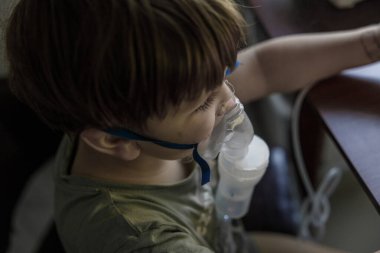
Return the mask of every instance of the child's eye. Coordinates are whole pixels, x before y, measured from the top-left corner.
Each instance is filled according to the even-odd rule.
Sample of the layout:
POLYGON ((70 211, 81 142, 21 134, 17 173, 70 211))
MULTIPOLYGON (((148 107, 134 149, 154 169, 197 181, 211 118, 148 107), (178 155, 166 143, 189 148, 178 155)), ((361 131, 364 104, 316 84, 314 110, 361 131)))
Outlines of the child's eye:
POLYGON ((210 95, 212 96, 209 96, 205 102, 195 110, 195 112, 202 111, 206 111, 213 103, 215 99, 215 95, 210 95))

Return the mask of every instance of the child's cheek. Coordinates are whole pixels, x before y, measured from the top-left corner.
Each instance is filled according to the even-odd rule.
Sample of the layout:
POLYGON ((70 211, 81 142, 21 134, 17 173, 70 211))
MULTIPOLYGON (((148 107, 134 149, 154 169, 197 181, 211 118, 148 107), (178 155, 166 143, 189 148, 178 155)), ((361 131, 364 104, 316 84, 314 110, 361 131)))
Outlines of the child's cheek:
POLYGON ((214 126, 215 122, 215 118, 212 118, 210 117, 205 119, 194 127, 195 128, 191 130, 193 135, 194 135, 194 142, 198 143, 206 140, 211 136, 214 126))

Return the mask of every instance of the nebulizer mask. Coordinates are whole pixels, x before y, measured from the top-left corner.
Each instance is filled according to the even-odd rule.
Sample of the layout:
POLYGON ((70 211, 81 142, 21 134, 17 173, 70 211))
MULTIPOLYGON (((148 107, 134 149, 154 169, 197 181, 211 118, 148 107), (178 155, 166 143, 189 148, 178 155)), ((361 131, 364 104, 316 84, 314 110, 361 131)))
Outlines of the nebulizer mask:
MULTIPOLYGON (((202 155, 207 160, 218 159, 218 170, 220 178, 217 188, 216 199, 216 207, 219 214, 226 218, 241 218, 247 213, 254 188, 263 175, 267 167, 269 159, 269 150, 267 145, 261 138, 254 134, 253 128, 250 120, 244 110, 244 106, 240 102, 238 98, 234 96, 234 105, 232 109, 226 113, 222 120, 215 128, 208 142, 208 147, 202 155)), ((227 84, 232 87, 230 83, 227 84)))

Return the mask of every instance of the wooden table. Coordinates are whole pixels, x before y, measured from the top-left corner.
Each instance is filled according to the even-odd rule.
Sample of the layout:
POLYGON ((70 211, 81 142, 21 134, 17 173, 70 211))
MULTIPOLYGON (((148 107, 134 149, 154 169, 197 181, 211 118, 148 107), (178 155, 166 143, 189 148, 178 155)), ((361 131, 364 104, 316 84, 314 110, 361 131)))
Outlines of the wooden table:
MULTIPOLYGON (((313 88, 308 95, 306 101, 315 110, 315 114, 321 119, 329 134, 334 141, 369 197, 378 211, 380 213, 380 63, 348 71, 341 75, 331 78, 320 83, 313 88)), ((303 115, 305 119, 309 118, 311 114, 303 115)))
MULTIPOLYGON (((306 98, 304 107, 301 114, 301 139, 307 167, 314 166, 318 157, 316 150, 321 143, 319 135, 315 134, 310 135, 311 132, 316 133, 321 124, 334 141, 337 147, 341 152, 377 210, 380 214, 380 63, 347 71, 320 83, 311 90, 306 98)), ((250 0, 250 4, 255 7, 253 11, 270 38, 288 34, 326 31, 343 30, 380 22, 380 0, 368 0, 357 5, 354 9, 346 10, 338 10, 325 0, 250 0)))

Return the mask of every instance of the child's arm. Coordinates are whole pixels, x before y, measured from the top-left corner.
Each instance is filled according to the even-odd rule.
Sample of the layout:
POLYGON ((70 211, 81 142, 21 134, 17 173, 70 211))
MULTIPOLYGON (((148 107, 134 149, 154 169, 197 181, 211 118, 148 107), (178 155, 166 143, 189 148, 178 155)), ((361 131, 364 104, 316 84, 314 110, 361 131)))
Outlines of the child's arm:
POLYGON ((380 60, 379 56, 380 52, 380 30, 379 26, 370 26, 362 28, 343 32, 336 32, 302 35, 293 35, 270 40, 246 49, 239 53, 238 59, 241 63, 239 67, 231 75, 229 79, 236 87, 237 96, 244 102, 254 100, 273 92, 283 92, 292 91, 298 89, 335 74, 345 69, 370 63, 376 60, 380 60))

